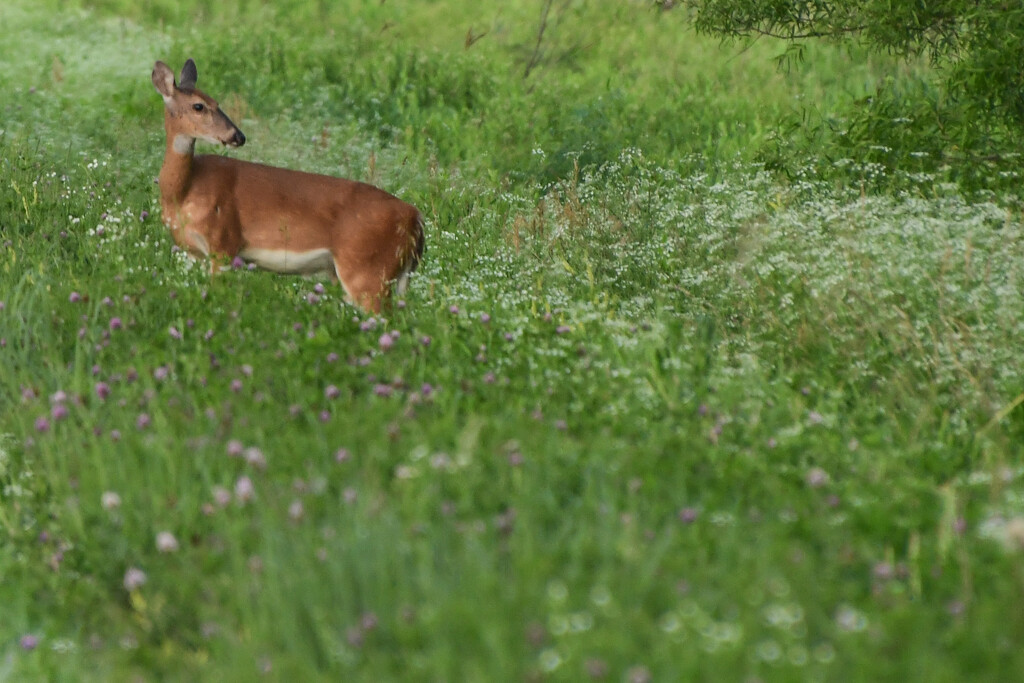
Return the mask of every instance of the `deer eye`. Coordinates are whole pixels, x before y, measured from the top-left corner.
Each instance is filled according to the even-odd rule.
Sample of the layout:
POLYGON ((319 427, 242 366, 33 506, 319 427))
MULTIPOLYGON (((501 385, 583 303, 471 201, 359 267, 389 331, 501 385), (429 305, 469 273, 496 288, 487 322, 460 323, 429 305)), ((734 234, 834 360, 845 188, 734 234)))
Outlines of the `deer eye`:
POLYGON ((205 109, 205 105, 202 103, 193 103, 192 108, 197 112, 201 112, 205 109))

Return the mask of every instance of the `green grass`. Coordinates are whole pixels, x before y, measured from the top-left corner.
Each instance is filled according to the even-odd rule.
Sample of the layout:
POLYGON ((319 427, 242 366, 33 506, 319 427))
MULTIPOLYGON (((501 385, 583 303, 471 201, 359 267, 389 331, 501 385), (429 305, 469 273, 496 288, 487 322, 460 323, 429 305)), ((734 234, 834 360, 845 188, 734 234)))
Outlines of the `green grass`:
POLYGON ((752 162, 778 119, 802 101, 826 111, 906 68, 823 47, 788 75, 771 68, 778 46, 759 42, 745 51, 692 36, 680 12, 655 13, 639 3, 570 3, 544 36, 545 60, 524 80, 542 3, 285 3, 223 2, 199 21, 201 3, 33 3, 17 0, 0 7, 0 539, 0 680, 681 680, 1016 680, 1024 634, 1024 421, 1021 410, 1024 249, 1020 208, 1008 197, 964 195, 940 182, 876 195, 810 175, 780 181, 752 162), (163 148, 160 101, 148 79, 153 59, 177 64, 195 57, 201 86, 219 99, 250 140, 239 157, 370 180, 420 206, 428 220, 427 256, 403 304, 380 319, 360 313, 311 281, 237 269, 211 279, 176 252, 160 223, 154 180, 163 148), (125 587, 132 568, 145 572, 145 584, 125 587), (487 35, 466 49, 468 30, 487 35))

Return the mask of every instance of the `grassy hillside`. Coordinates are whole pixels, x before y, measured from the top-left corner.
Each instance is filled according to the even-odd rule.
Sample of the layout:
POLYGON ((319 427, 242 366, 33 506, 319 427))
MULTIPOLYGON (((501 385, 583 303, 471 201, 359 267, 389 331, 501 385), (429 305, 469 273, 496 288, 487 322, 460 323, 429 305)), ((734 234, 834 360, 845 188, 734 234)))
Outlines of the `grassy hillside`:
POLYGON ((885 680, 1011 680, 1024 666, 1024 420, 1021 412, 1024 251, 1020 205, 1008 196, 963 194, 929 177, 903 177, 900 192, 867 194, 858 182, 773 177, 754 162, 781 117, 804 105, 826 113, 885 78, 911 78, 908 67, 820 46, 792 72, 774 70, 779 45, 724 46, 693 36, 680 12, 660 13, 639 2, 553 3, 537 49, 543 2, 347 2, 70 2, 13 0, 0 7, 0 527, 0 680, 885 680), (428 219, 427 257, 400 305, 380 318, 349 308, 330 284, 239 268, 211 278, 170 246, 153 185, 164 148, 161 103, 148 78, 155 58, 178 66, 190 55, 199 65, 199 85, 218 99, 250 140, 232 156, 369 180, 418 205, 428 219))

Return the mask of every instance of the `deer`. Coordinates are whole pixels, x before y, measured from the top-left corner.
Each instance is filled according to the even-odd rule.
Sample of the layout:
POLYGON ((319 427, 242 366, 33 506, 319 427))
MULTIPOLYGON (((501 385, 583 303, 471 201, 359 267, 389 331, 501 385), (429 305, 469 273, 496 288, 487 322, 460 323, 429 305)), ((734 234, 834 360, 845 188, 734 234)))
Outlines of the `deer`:
POLYGON ((410 277, 422 258, 424 247, 424 220, 417 208, 372 185, 358 181, 261 164, 219 155, 195 155, 196 139, 234 149, 245 144, 247 138, 210 96, 197 88, 197 66, 191 58, 186 61, 176 82, 172 69, 158 60, 152 72, 152 83, 163 98, 166 148, 158 179, 163 222, 176 244, 194 258, 209 261, 211 277, 220 265, 239 259, 278 274, 325 275, 341 284, 348 302, 376 314, 390 301, 392 289, 404 294, 410 277))

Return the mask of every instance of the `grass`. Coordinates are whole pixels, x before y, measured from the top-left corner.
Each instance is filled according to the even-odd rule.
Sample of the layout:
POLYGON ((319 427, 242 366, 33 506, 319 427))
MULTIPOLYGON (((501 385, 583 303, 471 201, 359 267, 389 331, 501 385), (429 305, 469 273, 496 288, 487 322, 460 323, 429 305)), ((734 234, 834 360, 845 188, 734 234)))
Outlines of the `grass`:
POLYGON ((523 79, 537 31, 541 3, 380 3, 223 3, 197 23, 198 3, 27 3, 4 4, 0 78, 0 237, 0 680, 887 680, 1015 680, 1024 630, 1024 474, 1021 443, 1022 218, 1013 197, 963 194, 941 182, 875 195, 809 174, 782 181, 753 163, 755 152, 796 98, 826 110, 900 69, 825 47, 788 75, 771 69, 778 47, 762 42, 743 52, 693 37, 680 14, 624 3, 557 3, 539 67, 523 79), (219 99, 250 140, 237 156, 369 180, 419 205, 428 219, 428 254, 402 306, 377 319, 344 305, 334 287, 242 269, 209 278, 177 253, 160 224, 154 184, 163 146, 159 100, 147 78, 153 59, 177 63, 195 56, 201 85, 219 99), (465 48, 466 31, 488 34, 465 48))

